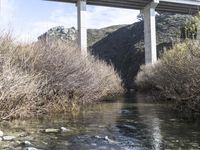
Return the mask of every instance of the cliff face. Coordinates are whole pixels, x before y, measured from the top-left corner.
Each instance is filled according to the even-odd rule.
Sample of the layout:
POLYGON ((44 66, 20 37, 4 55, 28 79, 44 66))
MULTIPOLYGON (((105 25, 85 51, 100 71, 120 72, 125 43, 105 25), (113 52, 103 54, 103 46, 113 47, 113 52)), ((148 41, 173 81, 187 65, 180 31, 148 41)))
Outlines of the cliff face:
MULTIPOLYGON (((109 63, 112 63, 122 78, 124 82, 125 88, 130 88, 134 87, 134 79, 140 67, 140 65, 144 63, 144 34, 143 21, 140 21, 130 25, 123 25, 113 26, 105 28, 99 29, 88 29, 88 47, 91 53, 99 58, 104 60, 109 63)), ((172 43, 179 39, 181 36, 181 27, 183 27, 185 23, 191 16, 183 15, 166 14, 162 14, 157 16, 156 20, 157 24, 157 40, 158 54, 163 50, 172 46, 172 43)), ((77 37, 77 32, 73 32, 74 36, 72 37, 77 37)), ((42 36, 45 37, 44 35, 51 35, 47 33, 42 36)), ((66 37, 70 39, 67 33, 66 37)), ((55 37, 59 39, 59 36, 55 37)), ((56 32, 58 30, 53 30, 56 32)), ((74 41, 76 40, 71 40, 74 41)))

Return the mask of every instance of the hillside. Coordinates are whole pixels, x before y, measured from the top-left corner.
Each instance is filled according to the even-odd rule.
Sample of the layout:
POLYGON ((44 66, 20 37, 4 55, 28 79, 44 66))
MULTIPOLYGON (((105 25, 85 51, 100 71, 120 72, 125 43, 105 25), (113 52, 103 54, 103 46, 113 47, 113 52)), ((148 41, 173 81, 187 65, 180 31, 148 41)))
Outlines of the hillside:
MULTIPOLYGON (((134 87, 134 79, 140 67, 140 65, 144 63, 144 44, 143 21, 140 21, 130 25, 120 25, 99 29, 88 29, 88 47, 92 54, 105 61, 114 65, 118 72, 121 76, 124 82, 125 87, 129 89, 134 87)), ((172 46, 172 43, 180 39, 181 35, 181 27, 183 27, 185 23, 191 16, 185 15, 179 15, 164 13, 166 14, 161 14, 157 16, 156 20, 157 24, 157 40, 158 52, 172 46)), ((58 36, 53 36, 56 40, 57 38, 61 39, 67 39, 62 36, 68 36, 68 32, 60 34, 60 35, 56 33, 61 31, 55 28, 54 31, 58 36)), ((52 34, 47 34, 45 33, 43 37, 44 38, 48 37, 52 37, 52 34)), ((76 41, 71 38, 66 38, 69 40, 76 41)), ((78 33, 74 31, 75 36, 78 33)), ((61 27, 56 27, 59 28, 61 27)), ((63 29, 64 31, 64 26, 63 29)))

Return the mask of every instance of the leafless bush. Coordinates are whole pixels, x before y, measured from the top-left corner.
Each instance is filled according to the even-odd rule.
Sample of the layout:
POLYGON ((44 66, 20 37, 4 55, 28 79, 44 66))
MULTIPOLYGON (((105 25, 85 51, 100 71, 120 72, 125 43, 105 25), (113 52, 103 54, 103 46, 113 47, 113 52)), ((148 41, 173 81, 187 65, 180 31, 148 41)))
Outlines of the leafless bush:
POLYGON ((157 93, 159 98, 161 97, 166 99, 173 100, 175 108, 178 110, 183 111, 198 113, 200 112, 200 45, 199 41, 185 41, 174 46, 174 48, 164 53, 161 59, 157 64, 148 66, 142 66, 141 70, 136 79, 136 82, 139 88, 139 89, 152 91, 157 93))
POLYGON ((77 48, 73 46, 73 47, 60 42, 48 43, 37 42, 37 43, 26 45, 15 44, 9 35, 0 37, 0 111, 0 117, 5 119, 16 118, 18 117, 23 118, 41 115, 45 113, 66 112, 70 110, 73 110, 75 105, 79 105, 100 100, 105 96, 112 94, 117 94, 122 92, 121 80, 113 68, 114 67, 108 65, 104 62, 97 60, 91 56, 87 58, 81 57, 77 48))

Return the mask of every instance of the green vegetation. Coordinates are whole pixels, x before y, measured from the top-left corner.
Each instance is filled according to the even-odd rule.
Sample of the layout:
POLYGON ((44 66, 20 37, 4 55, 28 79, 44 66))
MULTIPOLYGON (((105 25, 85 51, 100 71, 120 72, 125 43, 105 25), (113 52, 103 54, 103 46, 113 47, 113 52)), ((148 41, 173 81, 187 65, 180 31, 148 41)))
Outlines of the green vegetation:
POLYGON ((70 46, 58 41, 57 42, 45 43, 39 42, 28 45, 16 44, 9 35, 0 36, 0 111, 0 119, 26 118, 35 117, 45 114, 49 114, 73 111, 78 106, 98 101, 109 95, 117 94, 123 91, 121 84, 121 80, 113 68, 104 62, 95 59, 89 55, 87 59, 82 58, 78 49, 74 46, 70 46))
POLYGON ((197 37, 197 29, 200 29, 200 18, 199 20, 200 16, 200 12, 195 16, 194 16, 189 19, 188 19, 186 23, 182 29, 182 38, 189 39, 196 39, 197 37))
POLYGON ((186 41, 178 44, 176 44, 171 50, 164 52, 157 64, 151 65, 142 66, 140 71, 136 79, 136 82, 140 90, 144 91, 148 91, 155 94, 157 99, 161 99, 170 100, 175 105, 173 105, 176 110, 183 112, 188 112, 193 114, 200 113, 200 41, 186 41))

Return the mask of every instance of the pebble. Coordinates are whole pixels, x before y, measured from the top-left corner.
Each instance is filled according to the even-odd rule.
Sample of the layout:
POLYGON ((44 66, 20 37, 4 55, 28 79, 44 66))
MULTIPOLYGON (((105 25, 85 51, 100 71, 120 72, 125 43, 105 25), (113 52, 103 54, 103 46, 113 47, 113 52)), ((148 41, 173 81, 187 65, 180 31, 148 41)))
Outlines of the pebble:
POLYGON ((3 140, 6 141, 11 141, 15 139, 15 136, 3 136, 3 140))
POLYGON ((100 139, 101 139, 101 137, 97 135, 96 134, 95 138, 100 139))
POLYGON ((29 141, 23 141, 25 142, 20 143, 24 145, 29 145, 29 146, 33 144, 29 141))
POLYGON ((106 128, 106 126, 104 125, 99 125, 98 128, 106 128))
POLYGON ((168 119, 171 121, 176 121, 176 119, 170 118, 172 119, 168 119))
POLYGON ((104 139, 106 140, 111 144, 117 144, 120 143, 111 139, 107 136, 106 135, 104 139))
POLYGON ((128 110, 124 109, 120 111, 122 112, 120 113, 125 114, 129 114, 131 112, 128 110))
POLYGON ((39 150, 37 148, 31 147, 26 147, 21 150, 39 150))
POLYGON ((97 146, 97 144, 95 143, 91 143, 91 146, 97 146))
POLYGON ((72 145, 67 141, 65 141, 64 145, 65 143, 65 147, 66 146, 72 145))
POLYGON ((3 131, 0 130, 0 136, 1 138, 4 134, 3 131))
POLYGON ((63 127, 61 127, 61 131, 64 132, 70 132, 71 130, 67 128, 63 127))
POLYGON ((136 130, 137 129, 133 126, 129 125, 124 124, 126 125, 123 125, 123 126, 132 130, 136 130))
POLYGON ((49 129, 45 129, 45 131, 43 132, 48 133, 56 133, 60 131, 59 129, 55 129, 51 128, 53 129, 50 128, 49 129))

